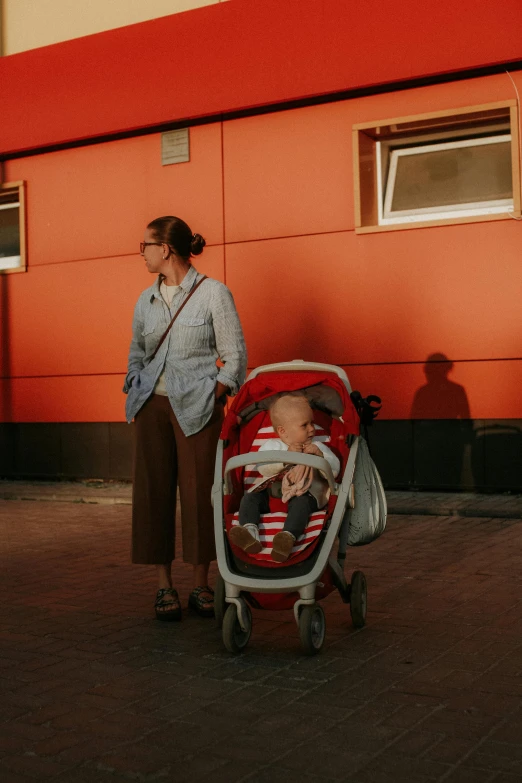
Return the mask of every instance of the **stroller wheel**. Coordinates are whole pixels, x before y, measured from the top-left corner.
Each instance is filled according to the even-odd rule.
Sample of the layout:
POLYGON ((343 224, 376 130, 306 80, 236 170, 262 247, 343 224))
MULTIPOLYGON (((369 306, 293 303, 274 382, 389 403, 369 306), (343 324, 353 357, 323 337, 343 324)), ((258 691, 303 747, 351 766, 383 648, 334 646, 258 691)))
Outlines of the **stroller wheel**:
POLYGON ((319 604, 302 606, 299 616, 299 629, 301 645, 304 653, 307 655, 313 655, 318 653, 322 648, 324 642, 326 626, 324 611, 319 604))
POLYGON ((237 606, 234 604, 230 604, 227 609, 224 615, 222 627, 222 635, 224 645, 229 652, 236 654, 240 653, 247 645, 251 635, 252 625, 252 617, 250 607, 245 603, 246 626, 246 630, 243 631, 239 622, 237 606))
POLYGON ((220 574, 218 574, 216 580, 214 588, 214 612, 217 628, 221 628, 223 624, 223 620, 227 607, 225 599, 225 586, 224 581, 220 574))
POLYGON ((367 588, 366 579, 364 573, 360 571, 353 572, 350 589, 350 612, 353 624, 357 628, 361 628, 365 625, 367 608, 367 588))

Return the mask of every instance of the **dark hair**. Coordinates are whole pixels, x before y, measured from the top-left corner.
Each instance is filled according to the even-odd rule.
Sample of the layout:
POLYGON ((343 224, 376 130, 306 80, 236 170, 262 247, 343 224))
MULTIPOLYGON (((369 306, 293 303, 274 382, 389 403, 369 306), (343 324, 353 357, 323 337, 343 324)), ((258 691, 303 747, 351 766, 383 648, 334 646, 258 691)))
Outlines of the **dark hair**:
POLYGON ((199 234, 193 234, 191 229, 184 221, 177 217, 173 216, 165 216, 156 219, 149 223, 147 228, 151 230, 157 240, 166 244, 181 257, 186 260, 193 256, 201 254, 206 243, 204 238, 199 234))

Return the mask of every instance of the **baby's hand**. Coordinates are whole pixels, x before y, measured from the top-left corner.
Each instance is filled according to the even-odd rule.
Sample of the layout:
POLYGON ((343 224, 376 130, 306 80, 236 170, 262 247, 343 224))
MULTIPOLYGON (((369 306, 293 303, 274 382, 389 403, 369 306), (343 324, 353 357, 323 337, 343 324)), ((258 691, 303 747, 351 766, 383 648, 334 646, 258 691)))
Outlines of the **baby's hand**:
POLYGON ((303 452, 307 454, 314 455, 322 457, 323 455, 321 451, 316 444, 312 443, 309 443, 304 446, 303 451, 303 452))
POLYGON ((303 452, 303 444, 295 443, 289 445, 288 450, 290 452, 299 452, 299 453, 303 452))

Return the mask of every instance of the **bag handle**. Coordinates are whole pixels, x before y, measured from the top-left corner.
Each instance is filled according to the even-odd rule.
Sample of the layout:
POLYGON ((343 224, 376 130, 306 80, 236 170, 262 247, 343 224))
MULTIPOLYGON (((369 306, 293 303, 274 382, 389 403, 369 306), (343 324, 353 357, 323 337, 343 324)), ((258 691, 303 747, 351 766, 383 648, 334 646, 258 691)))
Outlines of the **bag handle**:
POLYGON ((206 278, 207 280, 207 275, 203 275, 203 276, 192 289, 186 299, 182 303, 172 318, 167 328, 163 334, 160 340, 155 349, 150 361, 154 359, 175 321, 182 310, 199 287, 203 283, 206 278))

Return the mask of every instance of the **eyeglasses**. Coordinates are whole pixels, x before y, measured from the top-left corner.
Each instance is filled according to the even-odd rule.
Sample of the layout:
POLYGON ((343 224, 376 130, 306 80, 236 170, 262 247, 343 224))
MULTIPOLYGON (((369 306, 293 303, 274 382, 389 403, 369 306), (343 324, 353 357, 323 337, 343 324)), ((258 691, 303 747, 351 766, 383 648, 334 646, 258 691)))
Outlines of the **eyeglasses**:
POLYGON ((140 254, 143 255, 145 248, 150 245, 155 245, 160 246, 165 243, 159 242, 141 242, 140 245, 140 254))

